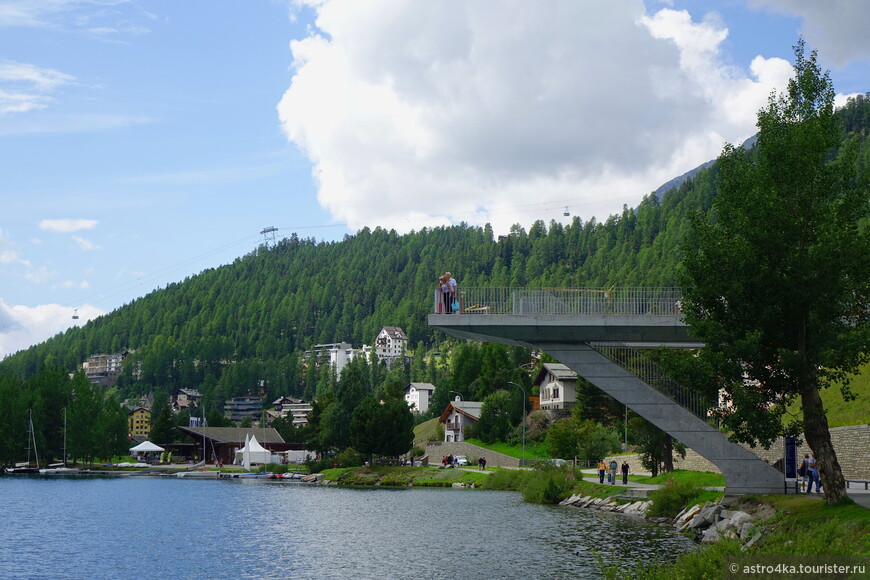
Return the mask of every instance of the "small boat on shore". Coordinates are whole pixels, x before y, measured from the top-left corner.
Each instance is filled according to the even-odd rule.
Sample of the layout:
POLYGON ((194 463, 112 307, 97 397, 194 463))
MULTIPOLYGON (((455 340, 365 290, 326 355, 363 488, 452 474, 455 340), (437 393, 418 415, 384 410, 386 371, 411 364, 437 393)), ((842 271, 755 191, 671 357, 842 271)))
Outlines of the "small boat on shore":
POLYGON ((185 471, 176 473, 176 477, 183 478, 210 479, 217 479, 221 477, 221 472, 217 471, 185 471))
POLYGON ((28 421, 27 452, 27 461, 16 463, 14 467, 4 469, 6 474, 38 474, 40 470, 39 467, 39 459, 38 452, 36 448, 36 442, 32 418, 32 409, 28 409, 28 421), (30 464, 31 444, 35 459, 36 466, 32 467, 30 464))
POLYGON ((40 475, 77 475, 81 473, 81 470, 77 468, 72 468, 64 467, 63 464, 51 464, 48 468, 40 469, 38 471, 40 475))
POLYGON ((21 463, 16 463, 14 467, 5 468, 5 474, 38 474, 40 471, 38 467, 33 467, 29 465, 29 462, 19 462, 21 463))

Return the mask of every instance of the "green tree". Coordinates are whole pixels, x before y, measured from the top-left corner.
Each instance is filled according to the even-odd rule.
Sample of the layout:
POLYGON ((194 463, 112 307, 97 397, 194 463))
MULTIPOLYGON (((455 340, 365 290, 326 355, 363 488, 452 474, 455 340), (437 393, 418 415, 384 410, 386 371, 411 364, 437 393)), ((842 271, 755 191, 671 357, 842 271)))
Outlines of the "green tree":
POLYGON ((570 417, 556 421, 547 433, 545 443, 551 456, 570 459, 575 457, 589 461, 599 460, 619 447, 619 436, 614 430, 588 419, 582 419, 576 413, 570 417))
POLYGON ((84 373, 80 371, 73 378, 72 383, 73 399, 67 408, 68 416, 67 424, 68 428, 68 453, 72 458, 81 459, 91 463, 101 449, 100 420, 103 408, 103 397, 99 387, 90 383, 84 373))
POLYGON ((481 409, 481 414, 477 426, 477 434, 483 442, 488 443, 506 440, 510 434, 514 424, 512 398, 510 392, 503 390, 499 390, 485 397, 481 409))
POLYGON ((411 449, 413 442, 413 430, 414 422, 413 415, 404 400, 393 398, 382 401, 374 396, 367 396, 353 411, 351 423, 351 438, 353 448, 370 459, 374 455, 397 457, 411 449))
POLYGON ((176 424, 174 418, 168 398, 164 399, 162 404, 158 404, 156 399, 153 408, 156 412, 152 411, 152 415, 153 419, 149 439, 156 444, 164 444, 171 443, 175 440, 177 432, 176 424))
POLYGON ((675 452, 685 459, 685 446, 660 429, 656 427, 641 417, 635 415, 629 422, 633 440, 638 446, 637 452, 640 457, 642 466, 656 476, 661 471, 668 473, 673 471, 673 456, 675 452))
POLYGON ((837 152, 843 130, 833 106, 834 91, 828 74, 820 71, 815 50, 806 59, 803 40, 797 41, 793 76, 785 94, 772 95, 766 108, 758 112, 758 143, 750 153, 728 145, 719 159, 720 189, 712 214, 696 217, 685 257, 684 309, 695 334, 705 342, 704 355, 714 367, 731 404, 723 419, 735 440, 768 445, 784 431, 797 431, 799 426, 782 427, 785 405, 799 397, 803 408, 803 432, 819 463, 827 502, 836 503, 846 498, 844 480, 831 440, 820 391, 836 381, 846 384, 851 373, 868 360, 870 284, 870 234, 865 221, 870 203, 866 184, 855 173, 855 147, 848 143, 837 152))
POLYGON ((98 421, 98 430, 100 434, 98 453, 103 459, 110 459, 114 456, 127 455, 129 447, 127 438, 128 424, 128 417, 127 413, 118 400, 117 395, 111 391, 104 399, 103 408, 98 421))
POLYGON ((369 371, 367 362, 360 357, 349 362, 342 371, 335 393, 335 402, 325 415, 329 417, 329 429, 331 446, 336 449, 343 449, 352 446, 350 429, 353 411, 371 392, 369 381, 369 371))

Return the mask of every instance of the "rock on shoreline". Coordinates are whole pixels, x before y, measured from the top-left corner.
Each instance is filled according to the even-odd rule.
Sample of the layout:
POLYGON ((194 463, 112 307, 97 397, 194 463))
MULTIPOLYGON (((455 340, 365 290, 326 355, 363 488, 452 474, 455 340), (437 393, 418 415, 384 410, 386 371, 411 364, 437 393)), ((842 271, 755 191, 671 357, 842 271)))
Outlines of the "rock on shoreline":
POLYGON ((714 543, 721 538, 734 538, 742 541, 746 549, 759 541, 763 534, 761 526, 755 525, 759 520, 771 516, 773 509, 759 509, 755 515, 736 509, 727 509, 734 504, 735 499, 724 499, 718 503, 707 502, 703 505, 698 504, 685 508, 674 519, 659 517, 647 517, 647 513, 652 501, 619 502, 616 498, 597 498, 576 494, 562 501, 559 505, 617 513, 643 518, 653 522, 672 525, 678 531, 691 534, 695 541, 704 544, 714 543))

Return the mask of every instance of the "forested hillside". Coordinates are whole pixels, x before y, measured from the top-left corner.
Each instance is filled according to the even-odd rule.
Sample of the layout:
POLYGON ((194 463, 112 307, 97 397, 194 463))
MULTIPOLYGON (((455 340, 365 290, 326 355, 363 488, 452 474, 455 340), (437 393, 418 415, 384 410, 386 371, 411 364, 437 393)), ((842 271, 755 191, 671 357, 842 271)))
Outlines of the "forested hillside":
MULTIPOLYGON (((198 388, 211 400, 252 392, 265 380, 270 395, 303 395, 315 379, 303 373, 302 352, 313 344, 346 341, 358 346, 371 343, 382 325, 395 325, 405 329, 413 349, 428 348, 447 338, 426 325, 438 276, 449 269, 461 286, 548 286, 675 285, 681 256, 680 245, 688 232, 690 212, 708 210, 716 191, 716 164, 657 199, 651 193, 640 204, 602 222, 575 217, 571 224, 537 222, 527 231, 516 225, 509 235, 496 240, 490 228, 463 225, 423 230, 403 235, 381 229, 365 229, 339 242, 324 243, 291 235, 270 248, 262 247, 228 265, 206 271, 153 292, 106 315, 1 361, 0 372, 28 378, 46 364, 74 371, 90 354, 132 351, 119 384, 124 396, 184 387, 198 388), (130 372, 135 363, 141 363, 138 378, 130 372)), ((870 167, 870 152, 864 139, 870 120, 867 95, 852 100, 843 115, 848 136, 863 140, 860 161, 865 177, 870 167)))

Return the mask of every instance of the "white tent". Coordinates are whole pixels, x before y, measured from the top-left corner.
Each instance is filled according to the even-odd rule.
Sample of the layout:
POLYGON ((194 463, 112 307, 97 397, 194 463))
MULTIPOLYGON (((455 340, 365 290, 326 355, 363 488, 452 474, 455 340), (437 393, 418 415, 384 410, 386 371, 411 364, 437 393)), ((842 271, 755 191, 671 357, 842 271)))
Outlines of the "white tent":
POLYGON ((271 452, 260 445, 255 435, 251 435, 250 439, 246 438, 245 446, 241 449, 237 450, 235 455, 234 464, 244 465, 247 469, 252 464, 266 464, 270 462, 271 458, 271 452))
POLYGON ((160 447, 155 444, 148 441, 144 441, 144 442, 134 447, 130 448, 131 454, 134 454, 148 452, 163 452, 164 448, 160 447))

